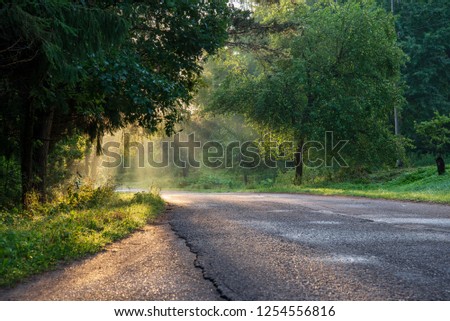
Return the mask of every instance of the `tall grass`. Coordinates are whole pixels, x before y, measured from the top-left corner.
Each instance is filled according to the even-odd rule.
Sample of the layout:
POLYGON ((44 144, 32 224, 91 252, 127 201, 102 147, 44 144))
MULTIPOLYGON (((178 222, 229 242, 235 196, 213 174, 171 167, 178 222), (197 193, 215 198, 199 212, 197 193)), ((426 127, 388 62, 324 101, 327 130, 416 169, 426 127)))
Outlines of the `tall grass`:
POLYGON ((127 194, 116 194, 111 187, 93 189, 89 187, 83 187, 78 191, 70 193, 68 197, 61 198, 51 203, 42 205, 30 198, 30 209, 26 211, 14 210, 0 213, 0 286, 10 285, 32 274, 53 268, 60 262, 79 258, 99 251, 107 244, 121 238, 155 218, 165 205, 158 195, 149 193, 127 194))

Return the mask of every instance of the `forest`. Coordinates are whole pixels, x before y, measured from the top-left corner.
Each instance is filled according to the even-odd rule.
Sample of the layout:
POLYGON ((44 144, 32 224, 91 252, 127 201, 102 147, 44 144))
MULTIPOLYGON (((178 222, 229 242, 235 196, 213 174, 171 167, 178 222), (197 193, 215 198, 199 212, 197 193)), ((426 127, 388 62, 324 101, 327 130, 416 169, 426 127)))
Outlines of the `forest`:
MULTIPOLYGON (((0 156, 2 193, 0 200, 4 208, 26 205, 30 193, 44 203, 80 179, 96 181, 105 136, 116 135, 123 145, 123 132, 130 133, 133 139, 169 140, 178 132, 195 132, 202 142, 214 140, 226 144, 231 141, 252 142, 261 159, 269 159, 279 165, 275 170, 262 161, 259 165, 192 169, 169 165, 161 175, 166 178, 161 187, 186 187, 209 179, 218 187, 274 185, 278 177, 296 185, 319 181, 363 180, 377 172, 405 174, 401 169, 436 163, 440 175, 445 173, 445 159, 450 143, 449 62, 449 4, 446 0, 307 1, 38 1, 2 1, 1 17, 0 66, 1 141, 0 156), (324 160, 319 144, 330 131, 335 139, 348 142, 340 151, 343 161, 324 160), (266 148, 267 142, 278 144, 276 148, 266 148), (327 166, 316 166, 319 158, 327 166)), ((111 175, 113 183, 133 185, 128 179, 136 169, 133 160, 130 169, 120 165, 111 175)), ((154 169, 139 168, 151 182, 156 182, 154 169)), ((227 156, 239 162, 243 154, 239 151, 227 156)))
POLYGON ((146 222, 147 216, 121 218, 120 224, 109 219, 116 208, 153 204, 152 216, 163 202, 155 193, 123 197, 113 191, 128 189, 179 189, 221 191, 263 191, 338 194, 450 203, 450 178, 444 168, 450 144, 450 6, 448 0, 282 0, 213 1, 197 0, 0 0, 0 239, 5 258, 1 269, 15 268, 1 284, 7 284, 42 267, 41 261, 25 268, 13 263, 34 251, 30 243, 43 237, 50 238, 55 246, 42 261, 51 262, 92 252, 146 222), (58 248, 60 241, 72 238, 58 226, 66 224, 75 231, 80 229, 73 219, 79 215, 89 217, 82 233, 88 240, 96 230, 97 242, 78 243, 76 248, 58 248), (165 152, 164 147, 188 141, 194 132, 193 149, 165 152), (50 235, 48 225, 34 225, 46 221, 57 231, 50 235), (69 224, 59 215, 74 215, 69 224), (166 158, 166 167, 157 165, 166 158), (18 241, 28 239, 26 246, 18 241))

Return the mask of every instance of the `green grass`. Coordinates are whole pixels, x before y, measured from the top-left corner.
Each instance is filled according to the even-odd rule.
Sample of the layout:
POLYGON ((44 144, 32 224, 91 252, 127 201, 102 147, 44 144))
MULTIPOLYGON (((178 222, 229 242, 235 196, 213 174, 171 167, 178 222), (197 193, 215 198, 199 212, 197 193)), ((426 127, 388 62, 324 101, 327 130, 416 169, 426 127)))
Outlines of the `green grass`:
POLYGON ((30 275, 54 268, 60 262, 73 260, 102 250, 107 244, 124 237, 157 217, 164 207, 164 203, 158 195, 149 193, 125 194, 114 193, 112 189, 103 189, 91 190, 87 189, 78 193, 73 193, 71 197, 51 204, 39 205, 35 203, 31 210, 23 211, 18 210, 0 213, 0 286, 11 285, 30 275))
POLYGON ((363 179, 353 180, 345 182, 324 182, 317 184, 305 184, 301 186, 295 186, 291 184, 275 184, 270 187, 259 187, 254 190, 264 192, 288 192, 307 193, 325 195, 334 195, 357 196, 386 199, 418 201, 430 202, 450 204, 450 177, 449 173, 439 176, 434 166, 413 169, 395 170, 374 173, 363 179))
POLYGON ((213 180, 209 177, 201 177, 192 184, 184 185, 177 184, 173 188, 193 191, 212 192, 229 192, 236 191, 302 193, 326 195, 358 196, 362 197, 416 201, 450 204, 450 173, 438 176, 434 165, 415 168, 393 169, 375 172, 362 178, 352 179, 342 179, 338 182, 329 180, 324 174, 308 172, 309 181, 299 187, 292 184, 293 172, 280 173, 276 179, 267 179, 244 186, 242 182, 225 175, 217 175, 213 180))

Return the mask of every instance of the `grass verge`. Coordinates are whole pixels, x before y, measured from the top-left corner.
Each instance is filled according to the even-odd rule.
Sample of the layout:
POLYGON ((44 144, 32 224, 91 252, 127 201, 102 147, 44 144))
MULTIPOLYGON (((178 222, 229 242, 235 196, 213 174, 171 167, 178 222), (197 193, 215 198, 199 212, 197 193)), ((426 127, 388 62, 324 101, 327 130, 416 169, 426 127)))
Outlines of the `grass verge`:
POLYGON ((416 168, 394 169, 386 171, 379 171, 361 178, 353 179, 348 179, 344 181, 331 181, 319 176, 315 178, 315 182, 306 182, 305 184, 298 186, 292 184, 293 172, 280 173, 276 179, 266 180, 259 183, 253 183, 246 186, 237 182, 229 185, 230 178, 227 177, 221 181, 219 176, 214 178, 219 183, 209 184, 203 188, 201 184, 174 187, 173 190, 183 190, 203 192, 260 192, 301 193, 323 195, 331 195, 354 196, 383 199, 402 200, 450 204, 450 172, 443 175, 437 175, 435 166, 424 166, 416 168))
POLYGON ((286 185, 276 185, 266 188, 257 188, 256 191, 267 192, 289 192, 306 193, 326 195, 360 196, 362 197, 401 200, 429 202, 450 204, 450 177, 449 173, 438 176, 434 166, 413 169, 397 170, 385 172, 378 172, 368 176, 367 178, 353 181, 343 182, 325 182, 317 184, 306 184, 302 186, 286 185))
POLYGON ((50 204, 40 205, 36 203, 27 211, 16 210, 0 213, 0 286, 12 285, 22 279, 33 274, 54 268, 60 262, 73 260, 102 250, 107 244, 124 237, 157 217, 164 207, 164 202, 158 195, 150 193, 124 194, 114 193, 112 188, 91 189, 87 188, 76 193, 72 193, 69 197, 50 204))

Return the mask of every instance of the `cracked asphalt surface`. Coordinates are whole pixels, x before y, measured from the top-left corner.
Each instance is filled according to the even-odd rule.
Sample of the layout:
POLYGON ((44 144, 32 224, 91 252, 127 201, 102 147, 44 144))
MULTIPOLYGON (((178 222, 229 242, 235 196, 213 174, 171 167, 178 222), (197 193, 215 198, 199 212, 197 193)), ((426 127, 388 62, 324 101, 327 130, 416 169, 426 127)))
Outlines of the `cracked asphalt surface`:
POLYGON ((48 272, 32 278, 11 289, 0 289, 0 300, 139 300, 147 300, 151 301, 166 300, 222 300, 212 284, 203 278, 201 270, 194 267, 195 255, 190 252, 184 241, 176 236, 171 229, 164 216, 156 225, 149 225, 128 237, 107 247, 105 251, 82 260, 60 267, 56 270, 48 272))
POLYGON ((163 192, 163 196, 169 204, 169 211, 157 224, 149 225, 129 237, 111 245, 103 252, 29 279, 11 289, 0 289, 0 300, 276 300, 450 300, 450 206, 344 197, 334 197, 288 194, 163 192))
POLYGON ((201 193, 165 192, 162 197, 175 206, 169 217, 173 230, 186 241, 191 250, 197 254, 196 264, 203 270, 204 277, 212 281, 223 297, 232 300, 450 300, 450 206, 354 198, 287 194, 224 193, 201 193))

